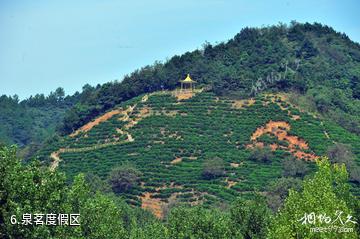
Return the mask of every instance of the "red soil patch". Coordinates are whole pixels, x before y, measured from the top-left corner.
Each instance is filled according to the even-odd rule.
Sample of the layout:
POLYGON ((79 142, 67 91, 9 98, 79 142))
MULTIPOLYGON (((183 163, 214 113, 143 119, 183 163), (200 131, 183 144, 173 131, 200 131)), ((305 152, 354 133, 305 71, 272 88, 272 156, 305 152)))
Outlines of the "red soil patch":
MULTIPOLYGON (((257 129, 252 135, 250 140, 254 141, 252 145, 248 145, 245 147, 249 148, 256 147, 259 142, 256 141, 259 137, 265 134, 271 134, 277 137, 281 141, 285 141, 288 143, 288 147, 281 146, 281 148, 287 148, 289 152, 290 152, 296 157, 300 159, 302 158, 306 160, 316 160, 317 156, 311 153, 306 153, 301 150, 309 150, 308 144, 302 139, 296 136, 288 135, 288 132, 291 128, 289 123, 281 121, 269 121, 265 126, 257 129)), ((273 151, 280 147, 276 144, 271 144, 270 146, 273 151)))
MULTIPOLYGON (((140 197, 141 199, 142 205, 141 203, 141 208, 148 210, 154 214, 157 218, 163 218, 164 216, 164 212, 169 204, 171 202, 176 200, 177 195, 181 194, 179 193, 174 193, 168 198, 168 202, 164 202, 159 198, 154 198, 153 196, 157 195, 158 191, 170 188, 182 188, 182 186, 176 185, 172 182, 169 186, 164 185, 160 187, 155 188, 155 193, 146 192, 140 197)), ((145 182, 142 182, 141 186, 145 186, 145 182)))
POLYGON ((299 159, 303 159, 307 161, 313 161, 318 158, 318 157, 313 154, 311 154, 300 151, 295 150, 291 150, 292 154, 299 159))
POLYGON ((90 130, 95 126, 101 123, 102 122, 106 121, 115 115, 120 114, 124 111, 120 110, 114 110, 109 112, 108 112, 101 116, 97 118, 93 121, 86 124, 74 132, 75 133, 70 134, 70 137, 74 137, 80 133, 82 132, 86 132, 90 130))
POLYGON ((139 118, 141 118, 148 115, 149 113, 150 115, 150 109, 147 107, 143 107, 142 109, 141 107, 139 114, 139 118))
POLYGON ((278 134, 281 138, 281 135, 285 136, 286 135, 288 130, 290 130, 290 125, 286 122, 281 122, 283 121, 277 122, 271 121, 264 126, 266 127, 261 127, 259 128, 252 134, 251 139, 253 141, 255 140, 264 134, 269 133, 278 133, 278 134), (282 130, 283 129, 285 130, 282 130))
POLYGON ((145 192, 141 198, 141 208, 148 210, 152 213, 157 217, 159 218, 163 218, 163 211, 162 209, 164 202, 163 202, 158 198, 152 198, 153 194, 148 192, 145 192))
POLYGON ((270 147, 272 151, 275 151, 279 146, 276 144, 270 144, 270 147))

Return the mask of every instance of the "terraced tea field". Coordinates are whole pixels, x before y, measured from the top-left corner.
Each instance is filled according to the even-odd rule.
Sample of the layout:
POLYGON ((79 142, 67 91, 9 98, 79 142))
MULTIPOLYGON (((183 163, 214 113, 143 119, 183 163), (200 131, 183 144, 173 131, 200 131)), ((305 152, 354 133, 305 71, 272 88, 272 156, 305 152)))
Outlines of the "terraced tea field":
MULTIPOLYGON (((253 190, 264 192, 270 182, 283 175, 282 161, 291 154, 299 160, 306 160, 312 169, 314 160, 325 153, 326 149, 336 141, 352 145, 355 153, 360 161, 360 141, 359 137, 330 122, 323 121, 290 105, 283 96, 263 95, 253 99, 237 101, 218 97, 209 92, 200 92, 188 97, 175 97, 172 92, 157 92, 152 94, 137 97, 121 105, 71 134, 51 144, 42 150, 39 157, 49 162, 52 168, 65 171, 70 179, 80 172, 97 174, 105 180, 113 168, 127 161, 132 162, 142 173, 141 184, 122 196, 130 203, 151 209, 157 216, 161 217, 169 202, 176 201, 197 204, 211 205, 215 203, 230 202, 240 194, 246 195, 253 190), (225 176, 210 180, 202 178, 203 160, 215 157, 223 159, 225 166, 225 176), (252 148, 270 146, 275 156, 270 163, 255 162, 249 159, 252 148)), ((359 189, 354 187, 354 191, 358 193, 359 189)))

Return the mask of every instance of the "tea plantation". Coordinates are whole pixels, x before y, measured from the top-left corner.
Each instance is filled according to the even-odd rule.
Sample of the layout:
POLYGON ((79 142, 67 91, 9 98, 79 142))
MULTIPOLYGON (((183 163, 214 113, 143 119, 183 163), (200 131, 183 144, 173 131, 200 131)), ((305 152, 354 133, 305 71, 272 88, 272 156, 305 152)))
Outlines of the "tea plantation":
MULTIPOLYGON (((275 134, 264 134, 255 141, 250 138, 256 130, 270 122, 285 122, 291 127, 286 133, 305 141, 309 148, 303 149, 296 146, 296 150, 301 150, 316 157, 324 155, 328 147, 337 142, 351 145, 359 163, 360 159, 360 138, 335 124, 322 119, 293 107, 279 96, 273 95, 261 95, 251 100, 236 101, 231 99, 217 97, 211 92, 198 93, 186 100, 179 100, 170 92, 165 91, 139 96, 116 107, 120 113, 73 136, 66 136, 48 144, 39 154, 39 158, 49 163, 54 160, 48 156, 57 151, 60 159, 58 170, 64 171, 70 179, 80 172, 96 174, 106 181, 111 170, 125 162, 131 162, 142 174, 140 184, 129 191, 120 195, 133 205, 141 205, 141 198, 147 191, 154 198, 166 202, 171 198, 175 198, 179 201, 195 204, 201 203, 207 206, 232 201, 240 194, 245 196, 254 190, 265 194, 268 184, 283 175, 283 161, 292 155, 285 140, 279 140, 275 134), (203 177, 204 161, 212 158, 222 158, 224 174, 211 180, 203 177), (251 160, 252 146, 261 144, 265 146, 275 144, 279 146, 274 152, 270 162, 264 162, 251 160)), ((315 164, 309 159, 310 174, 315 164)), ((355 185, 352 190, 359 195, 360 190, 355 185)))

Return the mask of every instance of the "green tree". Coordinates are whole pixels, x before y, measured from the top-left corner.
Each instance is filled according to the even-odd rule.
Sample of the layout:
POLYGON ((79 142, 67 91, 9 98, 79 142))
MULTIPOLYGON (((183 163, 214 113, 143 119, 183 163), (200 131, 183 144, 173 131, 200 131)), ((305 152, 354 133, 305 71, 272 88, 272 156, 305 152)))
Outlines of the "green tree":
POLYGON ((233 231, 229 225, 231 225, 231 220, 227 215, 216 210, 210 210, 199 207, 188 208, 184 207, 177 207, 171 211, 167 221, 170 234, 170 238, 178 239, 199 238, 203 239, 232 238, 241 238, 240 234, 233 231))
POLYGON ((130 239, 168 239, 170 235, 169 234, 169 229, 164 224, 159 221, 152 221, 142 226, 138 225, 136 225, 130 233, 130 239))
POLYGON ((245 200, 241 198, 237 199, 232 205, 230 209, 230 217, 234 227, 239 229, 241 233, 245 239, 256 238, 266 238, 267 229, 270 221, 270 211, 267 207, 266 203, 265 198, 257 194, 253 200, 245 200))
POLYGON ((96 194, 94 198, 88 199, 82 208, 81 207, 80 214, 85 216, 83 216, 82 225, 81 223, 82 234, 84 238, 100 239, 105 238, 120 238, 118 239, 126 238, 127 233, 126 232, 121 219, 121 213, 113 201, 109 198, 101 194, 96 194))
POLYGON ((109 197, 98 193, 93 195, 85 181, 85 177, 81 174, 76 177, 71 187, 67 187, 64 175, 56 171, 52 172, 48 168, 44 168, 36 161, 29 164, 23 164, 16 156, 16 147, 1 147, 0 152, 0 195, 0 238, 43 238, 127 238, 127 233, 125 230, 122 216, 127 213, 122 211, 124 208, 119 208, 114 201, 109 197), (50 214, 80 214, 80 226, 59 226, 37 225, 22 225, 21 221, 24 214, 50 214), (18 223, 13 223, 15 219, 18 223))
POLYGON ((331 165, 326 157, 317 161, 318 166, 318 170, 314 176, 305 180, 303 184, 303 189, 300 193, 290 189, 289 195, 285 202, 284 208, 281 209, 272 222, 268 234, 268 238, 305 238, 358 238, 355 225, 347 222, 346 227, 354 228, 354 232, 348 233, 341 233, 332 231, 318 232, 312 232, 310 228, 325 226, 328 224, 322 225, 317 216, 315 224, 303 223, 306 215, 313 213, 318 216, 327 214, 332 220, 336 220, 336 211, 343 211, 344 223, 346 220, 346 216, 350 215, 354 216, 354 212, 351 209, 351 201, 354 200, 349 191, 349 186, 347 183, 348 176, 344 165, 331 165))
POLYGON ((63 174, 55 173, 51 172, 47 169, 42 168, 38 162, 33 162, 27 165, 22 164, 16 156, 16 147, 5 147, 0 150, 0 175, 1 179, 0 188, 0 232, 1 238, 48 238, 57 235, 56 231, 56 227, 50 227, 43 225, 22 225, 21 223, 23 214, 39 214, 52 213, 59 214, 65 212, 64 201, 66 201, 66 189, 65 178, 63 174), (11 217, 15 219, 21 224, 12 223, 11 217))
POLYGON ((280 207, 283 206, 284 201, 288 196, 290 188, 291 189, 298 191, 301 189, 301 185, 302 181, 301 180, 297 178, 287 177, 283 177, 278 179, 269 185, 268 190, 268 192, 266 196, 267 200, 267 203, 269 207, 273 212, 277 212, 280 207))
POLYGON ((306 162, 300 159, 297 159, 292 157, 288 157, 283 160, 283 175, 286 177, 290 176, 293 177, 304 177, 307 173, 309 170, 306 162))
POLYGON ((110 185, 105 181, 100 178, 97 174, 89 173, 87 175, 86 173, 85 180, 88 185, 89 185, 90 189, 90 191, 94 194, 97 192, 106 193, 110 193, 111 191, 110 185))
POLYGON ((251 150, 251 153, 249 157, 250 160, 260 162, 266 163, 270 163, 272 159, 274 156, 270 148, 271 147, 262 147, 264 148, 259 147, 255 147, 255 148, 251 150))

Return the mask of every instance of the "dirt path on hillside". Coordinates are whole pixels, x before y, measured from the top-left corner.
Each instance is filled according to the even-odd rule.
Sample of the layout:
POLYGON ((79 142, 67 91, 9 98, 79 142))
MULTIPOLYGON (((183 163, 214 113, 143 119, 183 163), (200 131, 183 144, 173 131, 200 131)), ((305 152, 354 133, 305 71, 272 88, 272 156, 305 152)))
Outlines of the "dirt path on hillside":
POLYGON ((145 192, 141 198, 141 208, 148 210, 154 214, 157 218, 163 218, 163 209, 162 211, 163 205, 164 203, 158 198, 153 198, 153 194, 149 192, 145 192))
POLYGON ((128 142, 133 142, 128 139, 123 141, 111 142, 102 144, 98 144, 93 146, 78 148, 61 148, 58 150, 52 153, 51 152, 50 158, 54 159, 53 160, 50 166, 50 168, 53 172, 58 166, 60 161, 61 161, 60 154, 63 153, 69 153, 84 152, 91 151, 95 150, 100 149, 111 146, 124 144, 128 142))
MULTIPOLYGON (((129 142, 134 142, 134 138, 129 132, 122 129, 116 128, 116 132, 122 135, 126 135, 128 138, 122 141, 108 142, 102 144, 98 144, 91 146, 79 148, 61 148, 56 151, 51 153, 50 158, 53 160, 50 166, 50 170, 54 171, 58 166, 61 160, 60 155, 61 153, 76 152, 85 152, 99 149, 104 148, 110 146, 123 144, 129 142)), ((126 110, 119 109, 108 112, 95 119, 95 120, 86 124, 70 135, 70 137, 75 137, 81 132, 87 132, 91 130, 95 126, 99 124, 108 120, 115 115, 121 114, 125 115, 121 118, 118 119, 124 121, 129 121, 130 117, 137 105, 136 103, 133 105, 128 106, 126 110)), ((144 112, 140 110, 140 116, 126 124, 124 127, 127 130, 137 124, 142 117, 146 117, 144 112)), ((147 101, 149 97, 147 94, 141 100, 143 103, 147 101)))
POLYGON ((95 119, 95 120, 88 123, 83 126, 77 130, 73 133, 68 136, 73 137, 74 137, 78 135, 78 134, 82 132, 86 132, 90 130, 95 126, 101 123, 106 121, 115 115, 120 114, 124 111, 118 109, 106 113, 95 119))
MULTIPOLYGON (((171 182, 170 185, 164 185, 160 187, 156 187, 154 192, 147 192, 143 193, 140 197, 141 201, 141 208, 148 210, 152 213, 158 218, 162 219, 168 211, 169 207, 173 203, 177 200, 177 196, 183 193, 180 192, 175 192, 170 195, 171 196, 167 198, 167 201, 163 201, 162 199, 154 197, 160 193, 160 190, 165 190, 171 188, 179 188, 177 189, 183 188, 183 187, 179 185, 175 185, 174 182, 171 182)), ((144 183, 142 183, 142 186, 144 186, 144 183)))
MULTIPOLYGON (((290 107, 296 109, 297 109, 301 112, 305 112, 303 110, 296 106, 290 103, 287 95, 278 93, 279 94, 265 94, 266 99, 275 104, 277 104, 280 108, 281 110, 286 111, 287 111, 287 114, 294 120, 298 120, 301 118, 300 115, 293 115, 290 109, 290 107), (283 106, 282 103, 285 103, 286 105, 287 106, 283 106)), ((269 104, 269 102, 267 101, 268 102, 263 102, 264 107, 265 106, 269 104)))
POLYGON ((232 187, 236 185, 238 183, 235 181, 229 180, 229 178, 227 178, 225 179, 225 183, 227 183, 227 184, 226 188, 230 189, 232 187))
POLYGON ((50 171, 53 171, 58 167, 59 163, 61 160, 59 156, 59 152, 57 151, 52 153, 51 152, 50 158, 54 159, 53 160, 53 161, 50 166, 50 171))
MULTIPOLYGON (((94 126, 99 125, 99 124, 108 120, 114 116, 115 115, 121 114, 125 115, 120 119, 123 121, 127 121, 129 118, 129 116, 134 110, 137 105, 138 104, 133 104, 135 105, 130 105, 126 110, 120 109, 113 110, 106 113, 98 117, 94 120, 84 125, 80 128, 68 136, 73 137, 74 137, 78 135, 79 133, 83 132, 87 132, 91 130, 94 126)), ((141 102, 143 102, 143 103, 147 101, 149 97, 150 96, 146 95, 142 97, 141 102)))

